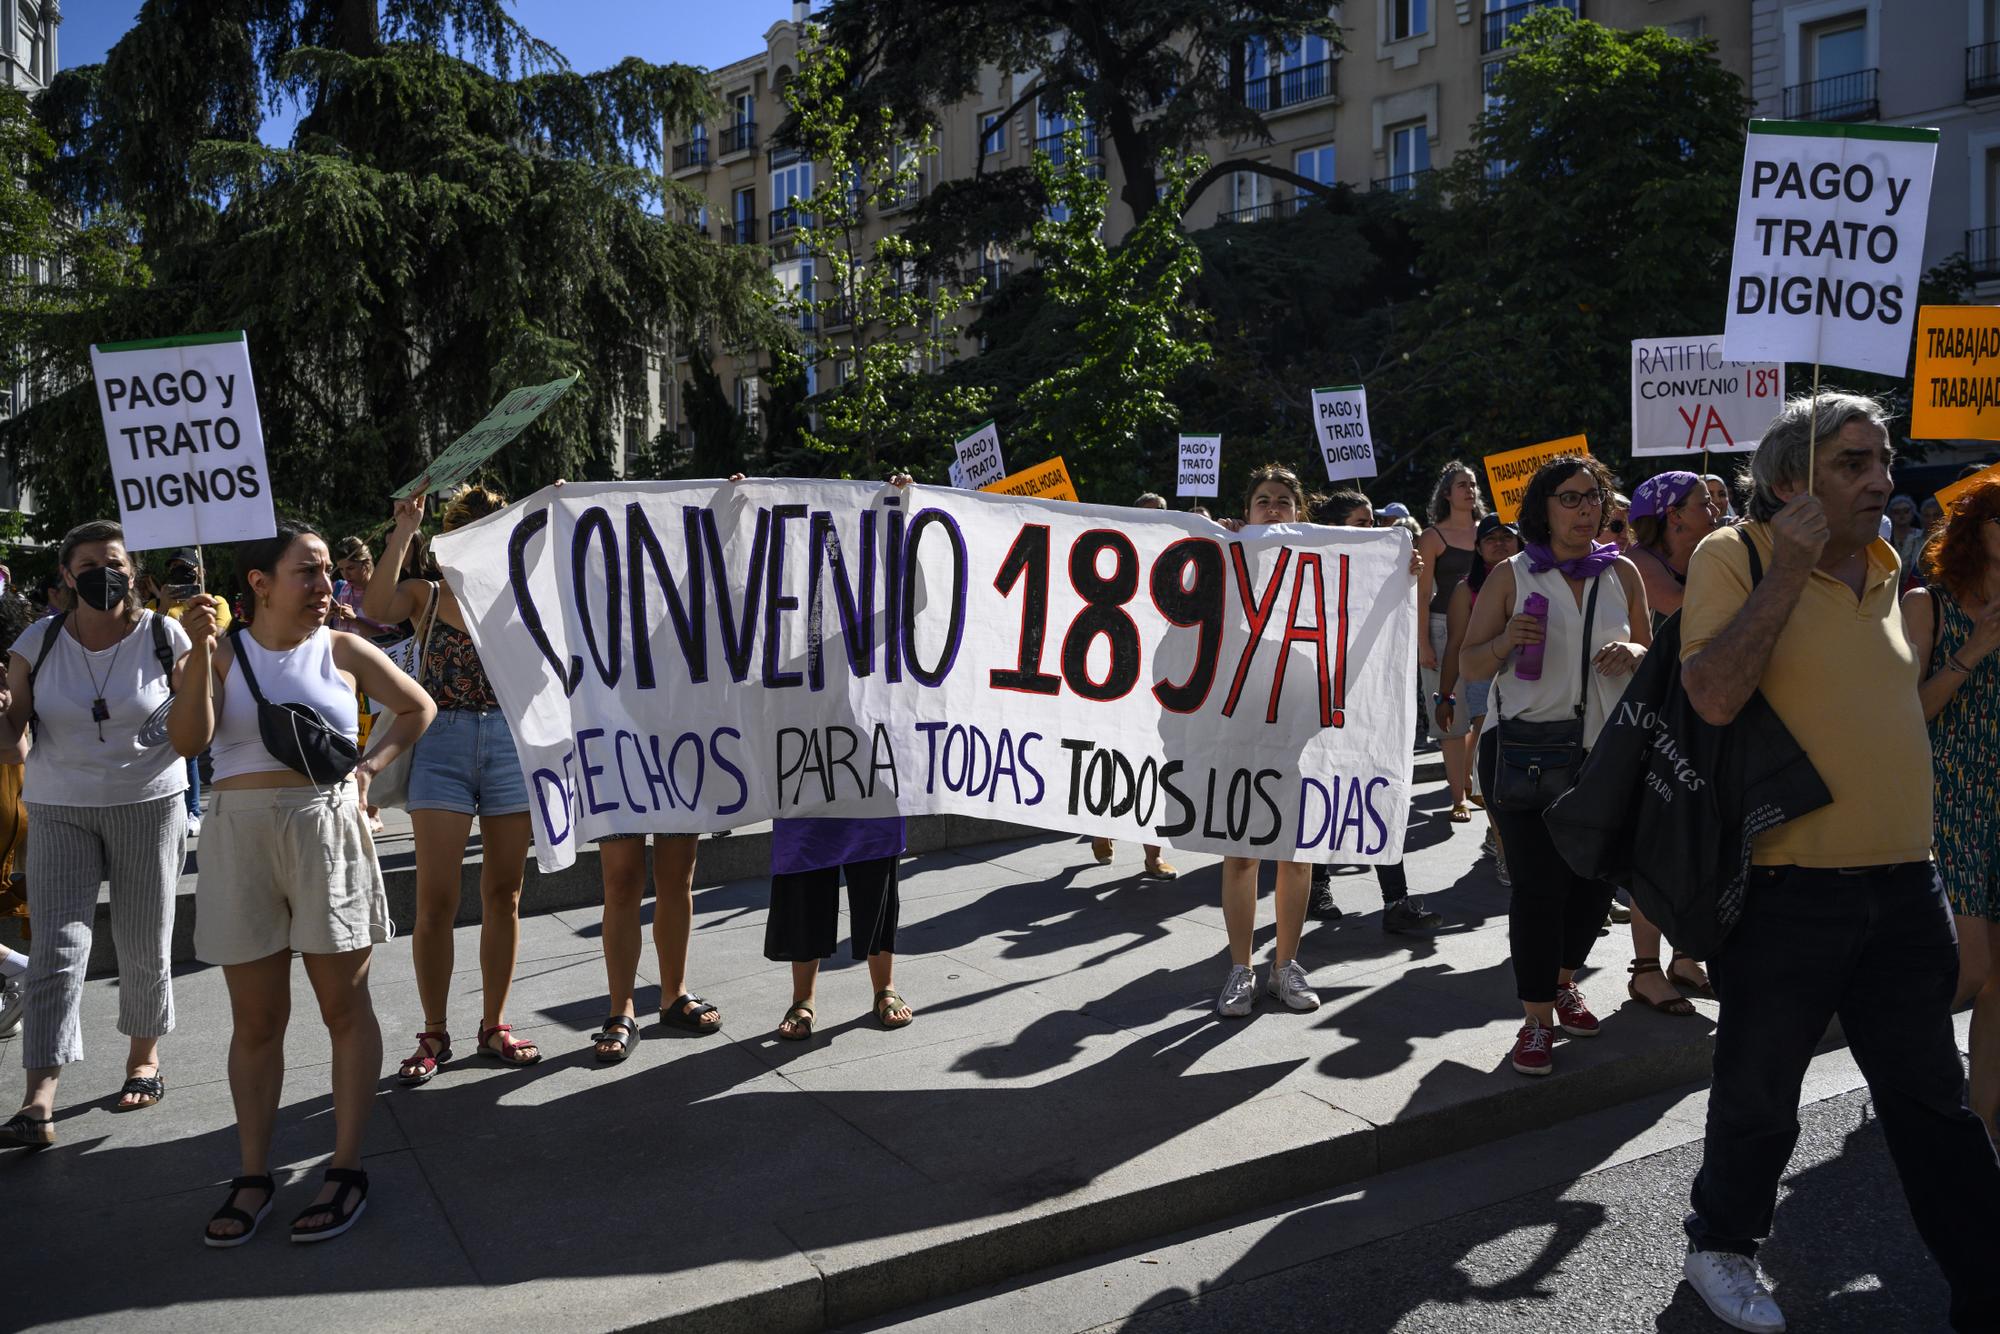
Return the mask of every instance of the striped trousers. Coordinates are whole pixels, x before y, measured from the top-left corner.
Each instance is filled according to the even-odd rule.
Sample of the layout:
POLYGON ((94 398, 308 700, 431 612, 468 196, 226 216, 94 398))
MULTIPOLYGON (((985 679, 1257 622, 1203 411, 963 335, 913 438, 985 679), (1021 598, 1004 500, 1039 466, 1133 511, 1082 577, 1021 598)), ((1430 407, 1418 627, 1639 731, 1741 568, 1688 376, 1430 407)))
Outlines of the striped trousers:
POLYGON ((173 1028, 170 958, 175 895, 185 856, 187 814, 183 793, 147 801, 106 807, 77 807, 26 803, 34 836, 28 843, 27 890, 36 935, 24 984, 22 1065, 31 1070, 65 1065, 84 1058, 80 1011, 100 883, 109 880, 111 922, 119 969, 119 1031, 127 1036, 159 1037, 173 1028))

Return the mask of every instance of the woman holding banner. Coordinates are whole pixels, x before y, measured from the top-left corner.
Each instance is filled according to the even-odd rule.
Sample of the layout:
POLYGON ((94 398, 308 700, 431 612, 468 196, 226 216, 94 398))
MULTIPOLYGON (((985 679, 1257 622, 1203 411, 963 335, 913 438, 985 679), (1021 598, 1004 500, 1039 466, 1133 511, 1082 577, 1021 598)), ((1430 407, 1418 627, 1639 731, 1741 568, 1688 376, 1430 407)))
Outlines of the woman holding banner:
POLYGON ((1450 596, 1471 568, 1476 542, 1476 523, 1487 511, 1474 471, 1456 459, 1442 468, 1429 507, 1430 524, 1416 547, 1425 562, 1419 580, 1418 660, 1422 701, 1431 718, 1431 733, 1442 749, 1451 801, 1450 818, 1453 823, 1468 823, 1471 818, 1467 803, 1474 741, 1459 718, 1456 730, 1440 724, 1430 704, 1439 689, 1439 655, 1445 647, 1450 596))
POLYGON ((1459 665, 1466 680, 1493 680, 1491 714, 1478 754, 1482 783, 1501 833, 1512 874, 1510 939, 1517 990, 1526 1017, 1510 1055, 1515 1070, 1532 1076, 1549 1074, 1555 1030, 1580 1038, 1594 1036, 1600 1028, 1574 979, 1597 937, 1613 893, 1610 884, 1577 876, 1557 850, 1543 818, 1543 808, 1572 780, 1652 639, 1646 597, 1639 573, 1614 544, 1601 542, 1614 483, 1602 464, 1588 457, 1562 456, 1539 468, 1524 494, 1519 521, 1525 549, 1491 573, 1473 609, 1459 665))
MULTIPOLYGON (((542 1058, 536 1043, 516 1040, 504 1016, 519 942, 519 904, 531 836, 528 793, 512 736, 455 597, 432 566, 428 578, 372 579, 363 597, 362 614, 376 623, 418 622, 428 627, 419 673, 424 688, 436 705, 436 720, 417 742, 409 766, 406 808, 411 816, 416 854, 417 904, 411 952, 424 1020, 416 1051, 399 1066, 398 1079, 406 1086, 425 1084, 452 1055, 446 1016, 454 959, 454 931, 467 843, 474 817, 479 818, 482 845, 480 961, 484 1006, 477 1039, 478 1054, 512 1067, 532 1066, 542 1058)), ((424 514, 424 497, 397 501, 383 564, 402 569, 424 514)), ((484 488, 465 487, 445 507, 441 524, 446 533, 505 507, 505 497, 484 488)))
POLYGON ((2000 492, 2000 479, 1975 483, 1952 504, 1948 519, 1932 534, 1922 557, 1931 585, 1908 592, 1902 602, 1906 629, 1921 666, 1920 696, 1929 725, 1934 758, 1937 868, 1955 915, 1961 955, 1957 1004, 1973 1003, 1970 1045, 1970 1102, 1996 1141, 2000 1143, 2000 657, 2000 492))
MULTIPOLYGON (((1262 860, 1228 855, 1221 864, 1222 902, 1232 967, 1218 998, 1216 1011, 1225 1018, 1249 1016, 1256 1002, 1257 980, 1251 961, 1255 932, 1259 876, 1262 860)), ((1318 1009, 1320 1002, 1296 956, 1308 904, 1310 867, 1306 862, 1276 861, 1276 940, 1267 990, 1292 1010, 1305 1012, 1318 1009)), ((1268 464, 1253 471, 1249 479, 1241 531, 1258 525, 1302 523, 1306 512, 1306 496, 1296 473, 1282 465, 1268 464)))
POLYGON ((293 1242, 319 1242, 344 1234, 366 1208, 369 1176, 360 1166, 364 1135, 380 1079, 383 1045, 368 986, 372 947, 391 936, 383 879, 361 809, 367 780, 417 740, 431 721, 434 707, 419 687, 366 639, 325 627, 332 600, 332 560, 323 539, 309 529, 281 523, 274 537, 238 545, 235 563, 255 607, 251 623, 218 642, 215 597, 194 597, 181 621, 193 645, 165 727, 175 750, 187 757, 212 747, 215 782, 197 889, 196 954, 223 969, 233 1021, 228 1064, 243 1169, 204 1233, 207 1246, 230 1249, 248 1242, 273 1204, 275 1186, 268 1165, 283 1081, 294 951, 299 954, 330 1038, 335 1148, 321 1189, 290 1227, 293 1242), (359 756, 357 687, 396 715, 382 740, 364 760, 359 756))

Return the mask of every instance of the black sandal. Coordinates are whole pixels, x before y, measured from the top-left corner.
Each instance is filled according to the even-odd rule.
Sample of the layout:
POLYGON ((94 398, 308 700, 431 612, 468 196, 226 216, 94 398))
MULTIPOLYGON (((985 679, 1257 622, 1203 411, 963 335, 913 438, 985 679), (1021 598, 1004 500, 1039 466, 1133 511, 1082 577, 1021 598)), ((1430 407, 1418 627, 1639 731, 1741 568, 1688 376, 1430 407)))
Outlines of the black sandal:
POLYGON ((1687 961, 1701 967, 1700 962, 1687 953, 1674 952, 1665 970, 1668 979, 1681 989, 1703 999, 1717 1000, 1711 982, 1705 980, 1698 983, 1679 974, 1674 969, 1681 961, 1687 961))
POLYGON ((701 1036, 712 1035, 720 1030, 719 1011, 697 995, 685 993, 660 1010, 660 1018, 663 1025, 677 1028, 701 1036), (701 1022, 703 1015, 718 1014, 717 1022, 706 1024, 701 1022))
POLYGON ((291 1231, 291 1240, 295 1243, 313 1243, 331 1239, 349 1231, 367 1206, 368 1176, 364 1170, 329 1168, 324 1172, 324 1181, 340 1186, 332 1200, 310 1206, 295 1217, 291 1231), (331 1222, 314 1228, 300 1228, 300 1221, 310 1216, 330 1212, 336 1215, 331 1222), (359 1198, 350 1211, 342 1215, 342 1208, 350 1194, 358 1194, 359 1198))
POLYGON ((633 1016, 613 1015, 606 1020, 602 1030, 590 1036, 594 1047, 607 1043, 618 1043, 618 1051, 614 1054, 599 1050, 595 1051, 597 1062, 606 1064, 621 1063, 627 1059, 640 1040, 640 1029, 633 1016))
POLYGON ((211 1216, 207 1228, 212 1229, 217 1222, 238 1222, 245 1230, 233 1236, 219 1236, 207 1229, 204 1233, 205 1244, 212 1248, 233 1248, 247 1243, 255 1234, 260 1224, 272 1209, 275 1198, 275 1186, 272 1176, 265 1174, 232 1178, 225 1204, 211 1216), (254 1216, 235 1206, 241 1191, 259 1189, 265 1192, 264 1202, 254 1216))
POLYGON ((1634 958, 1628 969, 1632 979, 1628 984, 1628 996, 1658 1013, 1674 1017, 1691 1017, 1697 1014, 1696 1008, 1677 991, 1670 1000, 1655 1001, 1642 994, 1637 985, 1637 978, 1650 974, 1666 975, 1662 972, 1657 956, 1640 956, 1634 958))
POLYGON ((144 1109, 156 1105, 163 1100, 166 1089, 166 1084, 163 1074, 157 1073, 152 1077, 128 1077, 117 1095, 120 1100, 129 1095, 144 1097, 145 1101, 129 1104, 115 1100, 111 1110, 122 1113, 144 1109))
POLYGON ((787 1010, 775 1032, 779 1039, 789 1041, 805 1041, 811 1038, 815 1014, 813 1008, 803 1004, 795 1004, 787 1010), (791 1032, 785 1031, 788 1024, 791 1032))
POLYGON ((56 1142, 52 1118, 35 1118, 24 1110, 18 1113, 0 1125, 0 1143, 10 1141, 17 1146, 31 1148, 42 1148, 53 1146, 56 1142))

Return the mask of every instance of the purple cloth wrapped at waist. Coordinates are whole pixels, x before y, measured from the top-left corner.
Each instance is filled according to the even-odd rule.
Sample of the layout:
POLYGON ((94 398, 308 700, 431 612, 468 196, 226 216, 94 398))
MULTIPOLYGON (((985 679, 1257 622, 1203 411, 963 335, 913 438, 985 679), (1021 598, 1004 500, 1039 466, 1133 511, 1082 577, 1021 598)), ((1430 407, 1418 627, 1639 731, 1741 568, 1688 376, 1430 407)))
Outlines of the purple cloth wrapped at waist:
POLYGON ((816 818, 778 819, 773 822, 771 864, 772 875, 791 874, 900 855, 906 848, 905 818, 899 816, 875 818, 816 818))

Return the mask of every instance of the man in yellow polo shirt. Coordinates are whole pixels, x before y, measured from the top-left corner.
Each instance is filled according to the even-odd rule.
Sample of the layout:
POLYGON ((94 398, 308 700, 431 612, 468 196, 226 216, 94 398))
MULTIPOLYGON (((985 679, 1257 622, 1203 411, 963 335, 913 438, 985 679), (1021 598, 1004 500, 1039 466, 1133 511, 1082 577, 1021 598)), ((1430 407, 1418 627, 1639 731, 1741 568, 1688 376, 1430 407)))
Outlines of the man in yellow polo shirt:
POLYGON ((1868 1083, 1916 1225, 1950 1284, 1953 1329, 2000 1330, 2000 1157, 1966 1100, 1965 1078, 1950 1018, 1958 959, 1952 919, 1932 867, 1932 770, 1915 657, 1899 611, 1900 558, 1878 532, 1891 489, 1887 412, 1870 398, 1829 392, 1790 401, 1766 431, 1752 464, 1751 523, 1707 537, 1691 558, 1682 617, 1683 681, 1690 703, 1709 724, 1727 725, 1759 689, 1812 761, 1832 796, 1831 804, 1758 837, 1741 917, 1709 967, 1720 1005, 1703 1165, 1693 1187, 1685 1275, 1716 1316, 1742 1331, 1780 1331, 1785 1323, 1754 1262, 1757 1242, 1770 1231, 1778 1185, 1795 1143, 1801 1080, 1814 1049, 1836 1014, 1868 1083), (1748 543, 1755 548, 1764 576, 1752 581, 1748 543))

